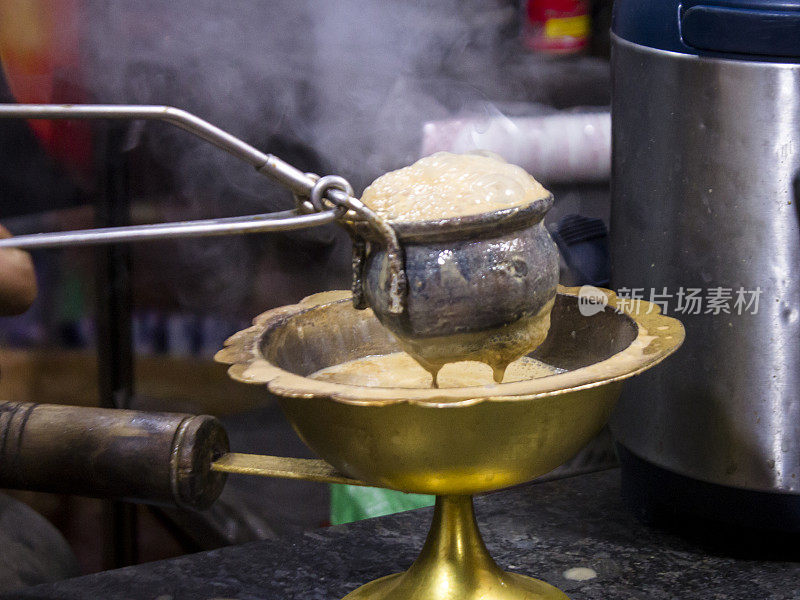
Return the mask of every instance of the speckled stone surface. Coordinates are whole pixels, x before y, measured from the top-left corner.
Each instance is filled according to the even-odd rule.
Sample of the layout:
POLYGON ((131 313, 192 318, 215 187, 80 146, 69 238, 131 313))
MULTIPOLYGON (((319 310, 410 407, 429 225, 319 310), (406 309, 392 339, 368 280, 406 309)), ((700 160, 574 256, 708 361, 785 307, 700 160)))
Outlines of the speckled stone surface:
MULTIPOLYGON (((573 600, 684 600, 695 599, 800 600, 800 563, 790 560, 738 559, 725 556, 723 551, 710 553, 691 541, 646 527, 635 520, 623 507, 619 495, 619 471, 612 470, 498 492, 476 499, 476 513, 488 548, 500 565, 512 571, 536 576, 565 590, 573 600), (564 572, 577 566, 595 570, 598 577, 581 582, 565 578, 564 572)), ((419 510, 273 540, 262 541, 34 587, 4 598, 69 599, 102 598, 107 600, 258 599, 334 600, 372 579, 408 568, 421 547, 432 509, 419 510)))

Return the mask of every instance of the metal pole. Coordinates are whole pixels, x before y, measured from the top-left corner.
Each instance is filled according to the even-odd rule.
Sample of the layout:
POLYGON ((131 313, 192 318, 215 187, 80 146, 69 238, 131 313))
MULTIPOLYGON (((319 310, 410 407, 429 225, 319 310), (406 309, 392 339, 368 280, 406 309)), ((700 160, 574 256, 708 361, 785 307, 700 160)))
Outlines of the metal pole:
MULTIPOLYGON (((129 408, 132 400, 134 374, 131 321, 132 288, 130 246, 123 244, 112 244, 96 248, 96 311, 98 376, 101 408, 129 408)), ((130 206, 127 157, 120 151, 122 134, 119 128, 108 128, 103 137, 104 146, 97 154, 105 162, 100 166, 103 182, 95 206, 96 223, 101 226, 126 226, 129 222, 130 206)), ((108 568, 117 568, 138 563, 138 551, 136 506, 127 502, 111 501, 106 504, 105 512, 104 559, 108 568)))
POLYGON ((126 226, 46 233, 27 234, 4 239, 0 239, 0 248, 20 248, 30 250, 44 248, 54 248, 115 243, 149 241, 161 239, 171 239, 288 231, 328 224, 336 221, 338 210, 332 209, 319 213, 301 214, 294 210, 243 216, 142 225, 126 226))

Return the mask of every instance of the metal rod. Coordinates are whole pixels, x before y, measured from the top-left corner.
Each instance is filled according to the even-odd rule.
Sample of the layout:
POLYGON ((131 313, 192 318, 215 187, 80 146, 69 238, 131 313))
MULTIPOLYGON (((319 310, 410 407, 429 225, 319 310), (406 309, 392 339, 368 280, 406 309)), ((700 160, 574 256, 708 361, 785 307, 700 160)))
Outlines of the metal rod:
POLYGON ((215 461, 211 463, 211 470, 218 472, 310 481, 328 483, 340 483, 359 486, 373 486, 371 484, 345 476, 324 460, 247 454, 228 452, 215 461))
POLYGON ((48 233, 30 234, 0 239, 0 248, 17 248, 30 249, 51 248, 169 239, 283 231, 287 231, 323 225, 333 222, 336 218, 337 211, 333 210, 310 214, 300 214, 294 210, 228 218, 188 221, 134 226, 113 227, 48 233))
MULTIPOLYGON (((94 105, 0 104, 0 118, 31 119, 94 119, 157 120, 166 122, 191 133, 255 167, 260 172, 301 196, 310 196, 316 180, 272 154, 266 154, 227 132, 184 110, 168 106, 136 105, 94 105)), ((33 234, 0 240, 0 248, 50 248, 122 242, 282 231, 287 231, 322 225, 333 222, 339 213, 334 209, 311 214, 302 214, 293 210, 280 212, 228 218, 50 233, 33 234)), ((325 195, 339 204, 352 197, 340 190, 332 187, 325 190, 325 195)))
POLYGON ((98 119, 153 120, 164 121, 199 137, 253 166, 261 173, 266 175, 300 195, 308 195, 313 187, 314 179, 274 155, 264 153, 231 134, 184 110, 169 106, 137 105, 101 105, 0 104, 0 118, 47 119, 98 119))
MULTIPOLYGON (((132 264, 130 247, 122 245, 110 245, 95 251, 96 301, 96 336, 98 363, 97 375, 100 407, 129 409, 134 393, 134 368, 132 340, 132 264)), ((101 148, 96 158, 102 167, 100 192, 95 199, 95 222, 102 226, 127 226, 130 221, 129 165, 127 154, 121 151, 123 137, 120 128, 108 128, 104 134, 95 138, 101 148)), ((138 513, 135 505, 119 500, 106 502, 104 509, 106 522, 105 553, 106 568, 118 568, 138 563, 139 550, 138 535, 138 513)))

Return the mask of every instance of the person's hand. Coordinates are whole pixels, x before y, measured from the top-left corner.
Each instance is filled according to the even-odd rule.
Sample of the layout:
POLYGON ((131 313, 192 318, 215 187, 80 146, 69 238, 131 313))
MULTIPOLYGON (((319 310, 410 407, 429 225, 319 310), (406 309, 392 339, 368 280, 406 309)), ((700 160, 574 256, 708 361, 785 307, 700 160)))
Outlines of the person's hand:
MULTIPOLYGON (((37 295, 37 285, 34 267, 30 255, 25 251, 14 248, 0 249, 0 315, 4 316, 20 314, 24 312, 32 305, 37 295)), ((0 238, 11 237, 11 233, 0 224, 0 238)))

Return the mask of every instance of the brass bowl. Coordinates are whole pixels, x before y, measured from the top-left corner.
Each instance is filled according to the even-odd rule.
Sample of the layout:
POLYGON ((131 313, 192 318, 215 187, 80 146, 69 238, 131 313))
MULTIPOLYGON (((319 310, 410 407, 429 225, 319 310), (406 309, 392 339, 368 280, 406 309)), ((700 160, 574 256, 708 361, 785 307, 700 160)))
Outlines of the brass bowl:
POLYGON ((679 347, 685 335, 680 321, 661 315, 657 306, 641 301, 635 314, 629 313, 611 292, 606 292, 607 307, 590 317, 582 314, 577 290, 560 288, 552 311, 552 323, 546 340, 531 356, 565 372, 546 377, 514 383, 443 389, 361 387, 308 379, 315 371, 356 358, 399 351, 399 344, 370 311, 354 310, 349 292, 331 292, 311 296, 298 304, 269 311, 256 318, 253 326, 231 337, 216 358, 231 365, 228 373, 237 380, 264 385, 277 396, 286 415, 304 442, 344 474, 378 486, 437 495, 432 526, 421 554, 407 572, 386 576, 354 590, 344 600, 568 600, 564 593, 543 581, 504 571, 494 563, 479 535, 470 495, 524 482, 550 471, 572 456, 603 427, 619 394, 623 380, 657 364, 679 347))
POLYGON ((345 474, 381 487, 426 494, 473 494, 525 482, 546 473, 568 460, 603 427, 619 394, 622 380, 658 363, 678 347, 684 338, 680 321, 660 315, 654 305, 643 303, 637 316, 617 310, 617 300, 610 292, 607 309, 591 316, 582 316, 575 291, 562 288, 556 298, 548 339, 530 356, 567 372, 529 381, 463 388, 425 389, 362 387, 313 380, 305 377, 320 369, 368 355, 385 354, 401 350, 396 340, 374 317, 371 310, 357 311, 351 306, 349 292, 332 292, 311 296, 298 304, 269 311, 256 318, 254 326, 231 337, 216 359, 232 364, 229 375, 242 382, 267 384, 300 437, 316 453, 345 474))

